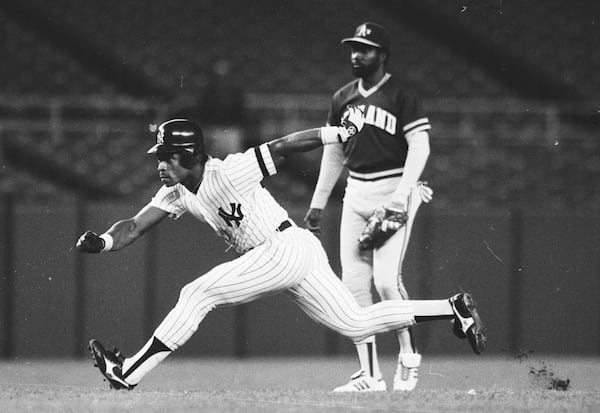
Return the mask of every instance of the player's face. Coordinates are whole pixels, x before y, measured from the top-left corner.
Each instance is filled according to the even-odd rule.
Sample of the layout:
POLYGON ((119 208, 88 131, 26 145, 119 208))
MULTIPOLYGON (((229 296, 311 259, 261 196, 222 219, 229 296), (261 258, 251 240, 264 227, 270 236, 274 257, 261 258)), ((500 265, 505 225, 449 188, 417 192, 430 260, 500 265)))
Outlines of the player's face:
POLYGON ((177 153, 157 153, 156 156, 158 161, 157 170, 161 181, 165 186, 169 187, 182 182, 189 174, 189 170, 180 165, 180 159, 181 155, 177 153))
POLYGON ((381 64, 379 50, 374 47, 358 43, 356 43, 351 45, 351 62, 353 75, 356 77, 364 78, 368 77, 377 71, 381 64))

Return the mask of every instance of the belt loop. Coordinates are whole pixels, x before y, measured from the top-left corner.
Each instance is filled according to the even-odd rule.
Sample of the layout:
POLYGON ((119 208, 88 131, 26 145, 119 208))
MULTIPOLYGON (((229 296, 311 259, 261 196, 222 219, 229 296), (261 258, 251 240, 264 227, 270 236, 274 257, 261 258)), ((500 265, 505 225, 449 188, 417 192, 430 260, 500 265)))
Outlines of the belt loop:
POLYGON ((291 227, 292 225, 292 223, 288 220, 284 220, 279 226, 277 229, 277 231, 281 232, 291 227))

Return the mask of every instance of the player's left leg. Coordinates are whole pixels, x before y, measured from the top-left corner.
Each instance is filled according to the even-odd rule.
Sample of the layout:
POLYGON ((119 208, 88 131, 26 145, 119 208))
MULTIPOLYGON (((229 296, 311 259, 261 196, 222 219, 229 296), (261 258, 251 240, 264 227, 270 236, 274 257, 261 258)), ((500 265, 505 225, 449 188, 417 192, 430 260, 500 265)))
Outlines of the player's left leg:
MULTIPOLYGON (((403 264, 416 215, 422 200, 418 193, 418 189, 415 187, 408 198, 407 206, 408 218, 406 225, 399 230, 381 247, 373 251, 373 277, 375 286, 382 300, 399 299, 408 300, 409 296, 403 282, 402 275, 403 264)), ((422 357, 417 351, 413 328, 396 331, 399 347, 398 363, 393 383, 394 390, 411 391, 416 387, 418 380, 418 370, 422 357)))
MULTIPOLYGON (((365 307, 373 304, 372 285, 372 251, 363 253, 359 250, 357 241, 366 223, 365 217, 370 211, 363 206, 363 210, 358 210, 355 202, 345 199, 343 204, 340 229, 340 257, 342 269, 342 282, 352 294, 359 305, 365 307)), ((375 335, 355 344, 359 365, 359 371, 353 374, 348 382, 335 388, 335 392, 378 391, 384 391, 388 389, 380 369, 375 335)), ((348 191, 349 197, 352 191, 348 191)))
POLYGON ((354 342, 358 342, 372 335, 407 328, 417 323, 438 320, 454 320, 455 324, 453 331, 458 338, 467 338, 474 352, 479 355, 485 348, 487 342, 486 331, 474 301, 470 295, 465 293, 457 294, 448 299, 426 300, 388 300, 377 303, 369 307, 360 307, 354 300, 352 296, 331 270, 315 272, 314 276, 307 277, 304 281, 288 290, 289 294, 307 315, 316 321, 349 338, 354 342))
POLYGON ((363 340, 369 336, 410 327, 418 322, 447 319, 454 319, 464 333, 461 338, 468 337, 473 350, 478 354, 485 348, 486 339, 484 326, 479 316, 474 302, 469 294, 458 294, 449 299, 439 300, 386 300, 364 308, 358 305, 349 291, 331 269, 321 245, 317 239, 311 236, 312 239, 307 238, 307 245, 312 248, 313 271, 307 274, 301 282, 289 289, 288 293, 303 310, 312 318, 356 342, 363 340))

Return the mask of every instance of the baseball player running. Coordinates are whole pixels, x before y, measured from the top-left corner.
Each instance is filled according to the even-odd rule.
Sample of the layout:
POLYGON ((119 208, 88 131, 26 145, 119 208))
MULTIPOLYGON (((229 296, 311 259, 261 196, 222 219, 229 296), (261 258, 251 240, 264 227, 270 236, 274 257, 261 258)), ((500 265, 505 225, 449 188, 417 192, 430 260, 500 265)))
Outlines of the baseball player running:
POLYGON ((107 350, 98 340, 92 339, 89 346, 98 368, 114 389, 132 389, 150 371, 191 337, 209 311, 219 307, 245 303, 267 295, 285 291, 308 316, 358 343, 373 334, 406 328, 418 322, 434 319, 453 319, 457 336, 467 338, 474 352, 479 354, 486 346, 485 330, 470 294, 458 294, 448 299, 422 301, 390 300, 367 307, 361 307, 331 269, 326 255, 318 239, 309 231, 296 226, 287 213, 260 183, 264 178, 274 175, 285 157, 296 152, 309 151, 322 145, 345 141, 363 127, 364 119, 361 111, 354 107, 348 107, 348 118, 342 126, 329 126, 297 132, 226 157, 221 160, 205 154, 202 131, 198 125, 186 119, 169 120, 158 127, 155 144, 148 152, 154 154, 158 160, 157 169, 162 185, 150 202, 131 218, 118 221, 101 235, 88 230, 77 240, 76 249, 82 252, 95 253, 124 249, 168 216, 175 219, 187 212, 211 227, 242 255, 237 258, 219 265, 183 287, 176 304, 137 353, 127 358, 117 350, 107 350))
MULTIPOLYGON (((343 281, 361 306, 367 306, 373 303, 371 288, 372 281, 382 300, 409 298, 402 280, 401 271, 414 219, 420 204, 431 200, 432 189, 418 182, 430 153, 428 132, 430 125, 423 112, 419 98, 413 93, 405 90, 398 80, 385 70, 390 48, 390 37, 383 27, 368 21, 358 26, 353 37, 343 39, 342 43, 350 45, 352 71, 356 79, 342 87, 333 95, 327 121, 328 125, 340 125, 347 104, 356 105, 365 111, 366 121, 361 133, 349 142, 324 147, 319 176, 310 206, 305 218, 308 228, 319 233, 322 212, 345 164, 349 171, 343 204, 340 234, 340 255, 343 281), (376 225, 380 216, 395 216, 395 225, 374 239, 368 233, 362 234, 364 227, 376 225)), ((356 343, 360 367, 347 384, 339 387, 334 391, 385 391, 387 387, 380 370, 377 355, 375 337, 371 336, 356 343)), ((411 391, 416 387, 421 356, 417 352, 410 328, 397 331, 400 351, 393 386, 394 390, 411 391)))

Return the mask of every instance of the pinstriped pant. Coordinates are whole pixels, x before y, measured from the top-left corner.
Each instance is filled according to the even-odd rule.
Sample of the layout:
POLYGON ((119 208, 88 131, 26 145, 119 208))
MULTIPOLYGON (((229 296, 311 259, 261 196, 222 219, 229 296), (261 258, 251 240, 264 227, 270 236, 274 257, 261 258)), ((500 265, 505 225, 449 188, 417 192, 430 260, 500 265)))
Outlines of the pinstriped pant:
POLYGON ((177 304, 157 328, 154 335, 173 350, 181 346, 194 334, 203 318, 214 308, 245 303, 269 295, 286 291, 300 307, 311 318, 356 342, 376 334, 407 327, 415 324, 412 303, 401 300, 388 300, 366 307, 359 306, 350 292, 332 270, 320 242, 308 231, 295 226, 282 232, 275 233, 269 240, 238 258, 217 266, 207 273, 182 288, 177 304))

